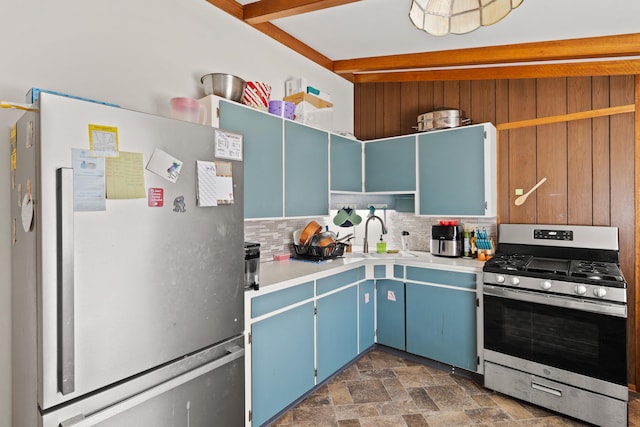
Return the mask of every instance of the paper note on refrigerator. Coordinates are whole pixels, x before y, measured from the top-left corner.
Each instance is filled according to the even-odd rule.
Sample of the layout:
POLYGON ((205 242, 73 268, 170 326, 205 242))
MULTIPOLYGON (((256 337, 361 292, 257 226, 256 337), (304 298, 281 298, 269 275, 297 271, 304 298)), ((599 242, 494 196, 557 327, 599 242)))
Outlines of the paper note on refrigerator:
POLYGON ((106 158, 106 193, 108 199, 123 199, 146 198, 146 192, 144 182, 144 173, 142 153, 120 152, 119 157, 112 157, 106 158))
POLYGON ((196 161, 197 173, 197 206, 207 207, 208 206, 217 206, 217 193, 216 178, 217 180, 215 163, 210 161, 196 161))
POLYGON ((177 182, 183 163, 182 161, 157 148, 156 148, 147 164, 146 169, 164 178, 173 183, 177 182))
POLYGON ((74 211, 78 212, 85 211, 102 211, 106 210, 105 194, 105 159, 102 157, 96 157, 92 156, 91 151, 84 149, 72 149, 73 185, 73 197, 74 211))

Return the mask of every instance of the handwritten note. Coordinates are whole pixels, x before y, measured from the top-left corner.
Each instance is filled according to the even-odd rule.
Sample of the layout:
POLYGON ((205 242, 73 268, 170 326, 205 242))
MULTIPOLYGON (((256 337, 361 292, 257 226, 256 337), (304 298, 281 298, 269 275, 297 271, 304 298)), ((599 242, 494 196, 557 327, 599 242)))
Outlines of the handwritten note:
POLYGON ((107 199, 121 199, 146 198, 146 194, 144 182, 144 173, 142 153, 120 152, 119 157, 110 157, 106 158, 106 175, 107 199))

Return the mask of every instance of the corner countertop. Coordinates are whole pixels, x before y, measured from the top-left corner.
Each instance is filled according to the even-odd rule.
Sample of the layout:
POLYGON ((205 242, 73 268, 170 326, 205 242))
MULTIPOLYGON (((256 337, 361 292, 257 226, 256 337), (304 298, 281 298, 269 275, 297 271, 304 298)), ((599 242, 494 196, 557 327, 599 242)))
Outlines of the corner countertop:
POLYGON ((401 252, 394 254, 382 254, 372 253, 366 254, 358 252, 346 254, 342 257, 318 263, 310 261, 304 261, 291 259, 284 261, 268 261, 260 264, 260 289, 277 284, 285 286, 307 280, 313 280, 361 265, 373 265, 383 263, 389 263, 472 272, 476 273, 481 271, 485 262, 474 259, 437 257, 428 252, 411 251, 401 252))

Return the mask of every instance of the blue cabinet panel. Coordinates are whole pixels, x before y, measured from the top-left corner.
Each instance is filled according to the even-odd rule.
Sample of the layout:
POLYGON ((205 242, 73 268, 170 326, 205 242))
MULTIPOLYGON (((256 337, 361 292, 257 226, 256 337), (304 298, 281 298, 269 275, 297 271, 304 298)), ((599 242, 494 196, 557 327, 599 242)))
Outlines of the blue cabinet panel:
POLYGON ((407 280, 442 284, 464 288, 471 289, 476 289, 476 274, 463 272, 434 269, 407 266, 407 280))
POLYGON ((317 129, 308 127, 291 121, 285 121, 285 216, 289 217, 302 216, 321 216, 329 214, 329 144, 328 133, 317 129))
POLYGON ((375 335, 374 331, 375 325, 375 309, 374 286, 374 280, 368 280, 359 284, 358 308, 359 322, 359 344, 358 353, 362 352, 374 344, 375 340, 375 335))
POLYGON ((357 285, 321 298, 317 300, 317 368, 318 372, 317 382, 319 383, 341 368, 357 356, 358 352, 358 321, 357 306, 358 296, 357 285))
POLYGON ((349 284, 355 283, 360 280, 364 279, 364 267, 365 266, 350 270, 330 276, 323 278, 317 280, 317 294, 320 295, 349 284))
POLYGON ((377 329, 377 343, 405 351, 405 305, 404 283, 400 281, 384 279, 376 281, 377 329))
POLYGON ((375 265, 374 268, 374 278, 378 279, 385 278, 386 276, 386 265, 375 265))
POLYGON ((406 136, 369 142, 365 143, 365 187, 367 192, 406 191, 416 191, 416 136, 406 136))
POLYGON ((406 298, 407 302, 406 311, 406 348, 407 352, 473 371, 477 371, 476 308, 476 297, 475 292, 410 283, 406 283, 406 298))
POLYGON ((362 142, 332 134, 330 137, 330 151, 331 191, 345 191, 362 192, 362 142))
POLYGON ((393 269, 394 273, 393 274, 394 278, 404 279, 404 266, 400 265, 395 265, 394 263, 393 269))
POLYGON ((419 149, 419 213, 426 215, 449 215, 462 216, 467 215, 480 216, 485 214, 485 186, 484 125, 478 125, 442 131, 432 132, 419 135, 418 139, 419 149))
POLYGON ((282 119, 271 115, 242 106, 236 103, 220 101, 220 128, 243 134, 244 152, 244 192, 245 218, 283 217, 283 140, 282 119))
POLYGON ((309 390, 314 386, 314 303, 310 302, 301 306, 252 324, 252 399, 253 425, 260 426, 309 390))
POLYGON ((255 297, 251 300, 251 317, 254 318, 278 309, 312 298, 314 295, 313 282, 311 281, 296 286, 267 294, 261 296, 255 297))

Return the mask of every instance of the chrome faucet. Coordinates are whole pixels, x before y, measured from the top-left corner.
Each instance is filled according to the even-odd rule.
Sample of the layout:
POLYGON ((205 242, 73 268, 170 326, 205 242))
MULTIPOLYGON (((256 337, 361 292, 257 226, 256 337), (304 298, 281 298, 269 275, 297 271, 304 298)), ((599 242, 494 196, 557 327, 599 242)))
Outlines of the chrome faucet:
POLYGON ((369 222, 373 219, 377 219, 381 223, 382 229, 382 234, 387 234, 387 229, 383 221, 379 216, 375 215, 370 215, 366 221, 365 226, 365 234, 364 238, 363 251, 364 253, 368 253, 368 226, 369 222))

